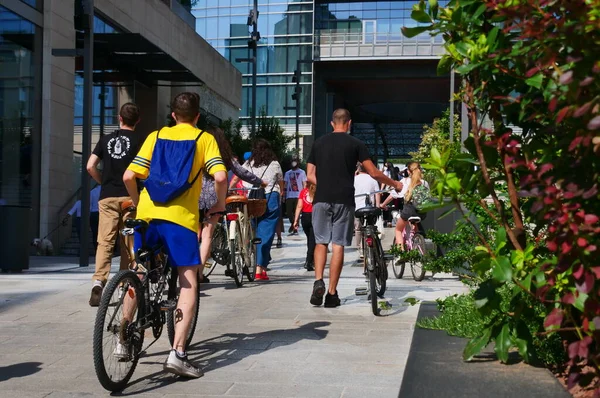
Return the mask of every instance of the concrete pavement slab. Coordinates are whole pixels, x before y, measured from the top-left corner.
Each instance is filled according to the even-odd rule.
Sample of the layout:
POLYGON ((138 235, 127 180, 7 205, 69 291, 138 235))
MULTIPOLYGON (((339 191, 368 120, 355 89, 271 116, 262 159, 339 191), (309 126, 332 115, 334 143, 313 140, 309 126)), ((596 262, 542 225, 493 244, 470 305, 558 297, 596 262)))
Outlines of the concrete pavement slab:
MULTIPOLYGON (((269 265, 271 281, 248 283, 237 289, 233 281, 223 275, 224 267, 217 268, 211 277, 211 284, 201 286, 200 316, 189 356, 203 368, 205 376, 197 380, 184 381, 162 372, 162 365, 170 348, 164 335, 141 358, 129 385, 121 394, 145 397, 199 397, 233 396, 256 397, 396 397, 399 390, 419 307, 404 303, 407 297, 430 300, 466 290, 452 275, 444 275, 418 282, 407 279, 389 279, 385 299, 392 307, 377 317, 373 316, 366 296, 355 296, 355 287, 366 286, 361 266, 356 266, 357 253, 354 249, 346 249, 346 263, 338 289, 343 306, 333 309, 312 306, 309 301, 315 276, 302 268, 306 249, 304 236, 284 237, 284 249, 273 249, 273 262, 269 265)), ((105 397, 109 395, 98 383, 93 366, 91 341, 96 310, 87 305, 94 266, 79 268, 75 258, 32 258, 29 269, 20 274, 0 274, 0 381, 4 370, 10 368, 13 376, 1 383, 0 396, 49 397, 105 397)), ((118 259, 113 260, 113 272, 118 271, 118 259)))

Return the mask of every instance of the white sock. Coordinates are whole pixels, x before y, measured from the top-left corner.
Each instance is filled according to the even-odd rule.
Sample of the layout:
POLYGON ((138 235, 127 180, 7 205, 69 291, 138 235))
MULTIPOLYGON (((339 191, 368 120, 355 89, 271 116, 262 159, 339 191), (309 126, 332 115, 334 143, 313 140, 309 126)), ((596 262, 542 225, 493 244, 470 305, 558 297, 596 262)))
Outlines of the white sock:
POLYGON ((95 280, 93 284, 93 288, 94 287, 98 286, 103 287, 103 283, 99 280, 95 280))

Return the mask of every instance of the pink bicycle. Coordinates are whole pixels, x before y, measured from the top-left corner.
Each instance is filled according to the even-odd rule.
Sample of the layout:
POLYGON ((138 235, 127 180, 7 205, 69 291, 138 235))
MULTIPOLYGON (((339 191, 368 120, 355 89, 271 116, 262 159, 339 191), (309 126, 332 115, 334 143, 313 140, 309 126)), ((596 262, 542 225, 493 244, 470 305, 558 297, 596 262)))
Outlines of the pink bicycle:
MULTIPOLYGON (((394 257, 392 264, 393 272, 397 279, 402 279, 405 269, 406 261, 410 262, 411 271, 415 281, 422 281, 425 276, 425 271, 422 258, 424 257, 426 248, 424 236, 419 232, 418 225, 421 221, 421 217, 415 216, 409 218, 403 237, 405 253, 394 253, 394 257), (409 255, 406 253, 412 253, 409 255)), ((396 245, 396 241, 394 237, 393 247, 396 245)))

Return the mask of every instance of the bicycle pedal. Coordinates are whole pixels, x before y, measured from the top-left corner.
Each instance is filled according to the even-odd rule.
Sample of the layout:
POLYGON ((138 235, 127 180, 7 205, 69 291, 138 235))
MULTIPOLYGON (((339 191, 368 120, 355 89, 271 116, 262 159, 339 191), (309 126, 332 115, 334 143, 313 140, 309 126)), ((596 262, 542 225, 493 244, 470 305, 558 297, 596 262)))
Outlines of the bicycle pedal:
POLYGON ((173 311, 176 309, 177 305, 177 304, 176 300, 163 300, 160 304, 160 310, 163 311, 173 311))
POLYGON ((368 293, 368 288, 366 287, 356 287, 355 290, 355 295, 360 296, 369 294, 368 293))
POLYGON ((234 275, 232 270, 228 269, 226 269, 225 272, 225 276, 229 277, 233 277, 234 275))
POLYGON ((252 240, 252 244, 257 245, 261 244, 262 243, 262 239, 260 238, 255 238, 252 240))

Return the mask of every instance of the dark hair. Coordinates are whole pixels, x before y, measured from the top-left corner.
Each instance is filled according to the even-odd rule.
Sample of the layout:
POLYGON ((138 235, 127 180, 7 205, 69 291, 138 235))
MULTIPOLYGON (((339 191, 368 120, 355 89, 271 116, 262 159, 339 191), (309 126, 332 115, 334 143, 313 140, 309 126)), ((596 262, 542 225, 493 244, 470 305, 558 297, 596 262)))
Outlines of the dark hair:
POLYGON ((226 168, 229 170, 232 168, 233 156, 231 147, 222 129, 217 127, 211 127, 208 127, 206 131, 212 135, 215 139, 220 152, 221 156, 226 168))
POLYGON ((345 109, 341 108, 338 109, 337 109, 333 112, 332 119, 333 123, 337 125, 341 124, 345 124, 349 122, 351 120, 351 116, 349 111, 345 109))
POLYGON ((178 122, 183 123, 192 123, 196 117, 200 112, 200 99, 198 93, 187 92, 183 92, 174 97, 171 103, 171 108, 172 112, 174 112, 178 122))
POLYGON ((271 147, 270 143, 264 139, 257 139, 253 144, 252 150, 252 154, 248 161, 253 164, 253 166, 257 167, 269 165, 272 161, 277 161, 277 158, 271 147))
POLYGON ((140 112, 138 107, 135 103, 128 102, 123 105, 120 109, 119 116, 122 118, 123 122, 126 126, 133 127, 137 124, 140 118, 140 112))

